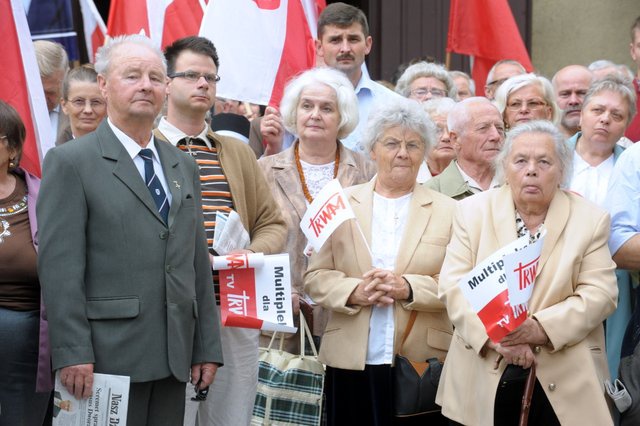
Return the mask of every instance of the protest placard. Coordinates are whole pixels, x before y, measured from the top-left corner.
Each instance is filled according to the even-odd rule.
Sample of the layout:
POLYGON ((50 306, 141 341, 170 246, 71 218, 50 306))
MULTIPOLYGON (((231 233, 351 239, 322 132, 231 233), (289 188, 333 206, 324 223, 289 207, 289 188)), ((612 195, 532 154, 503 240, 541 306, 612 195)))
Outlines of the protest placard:
POLYGON ((221 318, 224 326, 260 329, 270 331, 281 331, 294 333, 297 329, 293 324, 289 254, 266 255, 259 253, 219 256, 213 257, 213 268, 219 271, 221 318))
POLYGON ((517 328, 527 317, 527 303, 530 297, 536 276, 538 263, 544 240, 544 234, 534 243, 529 245, 529 236, 525 236, 500 249, 482 261, 459 281, 458 285, 484 325, 490 339, 497 343, 509 333, 517 328))
POLYGON ((52 426, 93 426, 97 425, 114 426, 125 426, 127 421, 130 377, 124 376, 94 373, 92 393, 88 399, 76 399, 60 382, 60 370, 55 375, 55 385, 53 399, 53 417, 52 426))

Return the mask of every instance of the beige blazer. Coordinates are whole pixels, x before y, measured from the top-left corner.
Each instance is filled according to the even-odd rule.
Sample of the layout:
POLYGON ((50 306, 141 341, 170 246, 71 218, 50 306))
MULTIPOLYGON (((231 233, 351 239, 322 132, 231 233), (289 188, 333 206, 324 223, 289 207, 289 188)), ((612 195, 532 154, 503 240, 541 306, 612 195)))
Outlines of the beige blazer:
MULTIPOLYGON (((450 343, 452 327, 447 317, 444 304, 437 297, 439 272, 450 237, 452 217, 455 205, 455 200, 417 184, 410 202, 408 221, 396 260, 395 274, 400 274, 410 283, 413 293, 413 302, 396 302, 394 318, 395 324, 394 348, 396 353, 412 309, 419 312, 412 331, 403 349, 403 354, 414 360, 424 360, 434 356, 443 361, 450 343)), ((361 280, 362 275, 372 268, 372 260, 355 221, 351 219, 336 230, 318 253, 312 255, 304 282, 307 293, 318 303, 330 310, 332 314, 324 334, 320 352, 320 360, 331 367, 352 370, 364 370, 366 358, 371 307, 347 306, 347 299, 361 280)), ((371 229, 374 180, 350 189, 349 201, 369 245, 373 230, 371 229)))
MULTIPOLYGON (((277 204, 286 222, 288 231, 286 245, 286 249, 290 256, 292 291, 304 296, 302 280, 309 260, 303 253, 307 240, 299 226, 307 208, 306 200, 303 192, 295 162, 294 153, 294 146, 278 154, 261 158, 258 163, 263 170, 277 204)), ((340 161, 337 178, 344 188, 365 182, 372 178, 375 173, 375 164, 369 160, 363 155, 350 150, 340 143, 340 161)), ((321 312, 315 312, 320 315, 314 315, 314 335, 321 335, 326 323, 321 312)))
MULTIPOLYGON (((607 213, 578 195, 558 190, 549 208, 545 222, 547 231, 529 311, 540 323, 550 338, 551 345, 534 347, 537 360, 537 377, 562 425, 611 425, 612 421, 602 382, 608 377, 602 322, 616 308, 617 292, 615 269, 607 244, 610 220, 607 213)), ((465 425, 493 425, 494 402, 499 380, 507 365, 502 361, 496 371, 493 366, 498 354, 491 350, 483 358, 479 352, 488 338, 483 326, 458 287, 458 281, 478 263, 499 249, 516 239, 515 210, 510 188, 506 185, 460 201, 454 219, 453 234, 441 272, 439 295, 446 304, 455 332, 441 379, 436 402, 441 405, 445 416, 465 425)))

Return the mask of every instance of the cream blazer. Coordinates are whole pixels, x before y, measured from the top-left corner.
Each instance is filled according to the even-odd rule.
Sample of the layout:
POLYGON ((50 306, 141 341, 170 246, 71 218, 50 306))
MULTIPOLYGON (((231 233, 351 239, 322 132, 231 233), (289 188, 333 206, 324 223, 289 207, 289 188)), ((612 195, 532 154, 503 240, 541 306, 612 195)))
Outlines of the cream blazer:
MULTIPOLYGON (((443 360, 451 340, 452 326, 447 317, 444 304, 438 299, 438 276, 450 235, 455 201, 421 185, 416 185, 410 203, 408 220, 396 261, 395 273, 400 274, 410 283, 413 293, 413 302, 396 302, 394 318, 395 324, 394 349, 397 351, 412 309, 419 312, 411 333, 403 349, 403 354, 414 360, 425 360, 433 356, 443 360)), ((331 367, 352 370, 363 370, 365 366, 371 307, 347 306, 347 299, 361 280, 362 275, 372 268, 372 260, 355 221, 351 220, 339 226, 319 252, 312 255, 304 280, 305 290, 316 302, 332 312, 324 333, 320 353, 320 360, 331 367)), ((374 180, 367 183, 350 188, 349 201, 369 245, 373 231, 371 228, 374 180)))
MULTIPOLYGON (((558 190, 550 205, 545 221, 547 231, 529 311, 540 323, 550 338, 551 345, 533 347, 537 361, 537 377, 562 425, 611 425, 612 421, 602 382, 608 377, 602 321, 616 308, 617 292, 615 269, 607 244, 610 224, 609 215, 595 205, 577 195, 558 190)), ((500 248, 516 239, 515 210, 510 188, 506 185, 460 201, 454 219, 452 240, 448 247, 440 278, 439 295, 447 307, 455 332, 441 379, 436 402, 441 405, 445 416, 465 425, 493 425, 494 402, 499 380, 506 366, 503 360, 496 371, 493 366, 498 354, 491 350, 483 358, 479 352, 488 338, 484 327, 458 287, 458 281, 478 263, 500 248)))

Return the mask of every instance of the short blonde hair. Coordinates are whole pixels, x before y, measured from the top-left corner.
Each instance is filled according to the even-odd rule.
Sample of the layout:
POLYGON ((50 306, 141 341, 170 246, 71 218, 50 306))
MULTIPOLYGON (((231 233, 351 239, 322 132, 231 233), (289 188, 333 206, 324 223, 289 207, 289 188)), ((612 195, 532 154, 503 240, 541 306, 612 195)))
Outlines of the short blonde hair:
POLYGON ((537 85, 541 90, 544 101, 552 108, 552 118, 548 120, 557 125, 560 116, 560 112, 555 99, 555 93, 551 83, 547 78, 531 73, 511 77, 504 82, 498 89, 495 94, 494 102, 503 117, 507 106, 509 96, 514 92, 530 85, 537 85))

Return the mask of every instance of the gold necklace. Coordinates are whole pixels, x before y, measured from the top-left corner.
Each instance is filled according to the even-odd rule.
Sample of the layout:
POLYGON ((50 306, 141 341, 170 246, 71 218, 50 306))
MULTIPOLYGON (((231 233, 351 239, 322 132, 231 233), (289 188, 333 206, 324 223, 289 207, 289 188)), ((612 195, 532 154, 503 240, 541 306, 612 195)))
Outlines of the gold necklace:
MULTIPOLYGON (((297 141, 294 150, 294 154, 296 165, 304 195, 309 204, 313 203, 313 198, 311 195, 305 180, 304 174, 301 163, 299 153, 299 141, 297 141)), ((336 148, 336 154, 334 166, 334 171, 333 176, 334 180, 337 177, 340 159, 340 150, 338 145, 336 148)))

